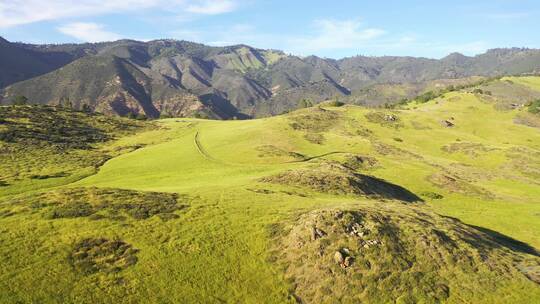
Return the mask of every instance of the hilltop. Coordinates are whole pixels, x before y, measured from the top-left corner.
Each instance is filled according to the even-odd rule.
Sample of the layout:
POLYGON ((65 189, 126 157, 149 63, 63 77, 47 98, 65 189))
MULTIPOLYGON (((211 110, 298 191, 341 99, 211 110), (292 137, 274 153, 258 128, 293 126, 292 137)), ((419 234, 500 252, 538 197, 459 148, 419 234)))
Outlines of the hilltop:
POLYGON ((260 119, 227 121, 186 118, 173 118, 148 121, 114 118, 57 107, 35 106, 0 107, 0 148, 10 163, 0 173, 0 302, 183 302, 310 303, 420 303, 528 303, 540 301, 540 218, 540 122, 539 109, 540 77, 502 77, 403 104, 395 109, 367 108, 331 100, 282 115, 260 119))
POLYGON ((13 43, 4 40, 0 41, 0 103, 8 104, 18 95, 26 96, 31 103, 55 105, 68 103, 76 109, 86 108, 111 115, 144 115, 148 117, 201 117, 222 119, 260 117, 280 114, 297 108, 302 100, 314 104, 334 97, 351 104, 377 106, 396 103, 431 90, 439 90, 446 87, 474 83, 478 78, 514 74, 537 73, 540 67, 540 51, 532 49, 495 49, 474 57, 469 57, 455 53, 439 60, 408 57, 373 57, 359 56, 335 60, 313 56, 301 57, 286 54, 280 51, 259 49, 244 45, 214 47, 186 41, 158 40, 143 42, 128 40, 90 44, 40 45, 13 43))

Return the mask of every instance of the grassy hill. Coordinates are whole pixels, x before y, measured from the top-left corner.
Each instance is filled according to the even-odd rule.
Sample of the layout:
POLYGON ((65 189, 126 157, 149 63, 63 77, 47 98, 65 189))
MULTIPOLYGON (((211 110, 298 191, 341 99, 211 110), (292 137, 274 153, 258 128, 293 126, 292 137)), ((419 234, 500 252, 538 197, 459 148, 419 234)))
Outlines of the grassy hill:
MULTIPOLYGON (((82 302, 289 303, 529 303, 540 301, 540 233, 540 116, 528 110, 530 99, 540 92, 540 77, 509 77, 459 91, 450 92, 424 103, 414 102, 397 109, 379 110, 329 102, 280 116, 246 121, 218 121, 174 118, 145 123, 120 119, 105 129, 98 127, 100 117, 58 110, 52 114, 40 108, 1 108, 5 111, 18 111, 20 118, 12 120, 13 113, 3 116, 2 134, 15 134, 10 140, 0 142, 12 165, 2 169, 0 195, 0 302, 78 303, 82 302), (34 112, 84 122, 85 126, 69 124, 68 130, 86 130, 103 135, 89 141, 92 153, 108 154, 110 158, 85 177, 69 179, 79 171, 63 169, 75 159, 69 154, 48 166, 17 157, 35 149, 23 143, 26 132, 11 130, 33 130, 39 127, 27 121, 34 112), (15 175, 23 165, 32 173, 15 175), (58 182, 38 185, 32 184, 34 180, 58 182), (57 180, 55 173, 61 171, 67 175, 57 180)), ((71 146, 61 139, 57 140, 70 151, 80 153, 89 147, 71 146)), ((57 153, 46 149, 41 154, 42 160, 57 153)), ((73 168, 85 168, 90 162, 72 163, 73 168)))

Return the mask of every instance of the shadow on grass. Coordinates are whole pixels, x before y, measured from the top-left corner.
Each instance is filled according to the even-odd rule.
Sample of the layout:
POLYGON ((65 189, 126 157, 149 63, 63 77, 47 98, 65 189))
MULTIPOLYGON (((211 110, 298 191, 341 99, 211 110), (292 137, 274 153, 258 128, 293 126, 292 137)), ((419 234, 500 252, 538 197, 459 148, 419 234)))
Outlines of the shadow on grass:
POLYGON ((493 230, 486 228, 474 225, 464 223, 460 220, 454 217, 446 216, 442 216, 454 221, 463 223, 463 224, 476 230, 482 233, 488 237, 488 239, 478 237, 478 235, 473 235, 466 233, 469 237, 465 238, 465 241, 477 248, 489 249, 500 248, 506 248, 512 251, 532 255, 540 258, 540 253, 537 249, 530 245, 524 242, 517 240, 493 230))
POLYGON ((387 199, 394 199, 399 200, 410 203, 417 202, 423 202, 423 199, 407 189, 401 186, 394 184, 382 179, 371 176, 359 174, 355 174, 364 182, 357 186, 359 188, 367 195, 373 195, 387 199))
POLYGON ((482 232, 488 235, 497 243, 503 247, 505 247, 511 250, 540 257, 540 253, 537 249, 526 243, 512 238, 490 229, 477 226, 473 225, 467 225, 482 232))

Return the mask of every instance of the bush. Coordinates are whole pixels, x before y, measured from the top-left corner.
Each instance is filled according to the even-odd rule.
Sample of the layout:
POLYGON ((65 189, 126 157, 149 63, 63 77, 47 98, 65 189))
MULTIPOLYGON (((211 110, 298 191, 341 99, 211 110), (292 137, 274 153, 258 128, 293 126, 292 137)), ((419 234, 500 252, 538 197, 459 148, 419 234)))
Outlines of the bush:
POLYGON ((473 93, 476 94, 484 94, 484 91, 482 89, 478 88, 477 88, 473 90, 473 93))
POLYGON ((528 111, 531 113, 536 114, 540 113, 540 99, 538 100, 536 100, 530 103, 528 107, 528 111))
POLYGON ((417 101, 421 103, 425 103, 429 101, 438 97, 439 97, 439 94, 437 94, 432 91, 429 91, 421 95, 419 95, 416 99, 417 101))
POLYGON ((306 108, 314 106, 313 105, 312 101, 308 99, 303 99, 298 102, 297 106, 299 109, 306 108))
POLYGON ((324 105, 326 105, 330 107, 340 107, 345 105, 345 103, 340 101, 334 100, 336 101, 329 101, 329 102, 324 105))
POLYGON ((13 101, 13 105, 26 105, 28 101, 28 98, 22 95, 16 95, 13 101))
POLYGON ((91 107, 87 104, 86 103, 82 105, 81 111, 87 113, 91 113, 92 111, 91 107))
POLYGON ((421 195, 430 199, 438 200, 439 199, 443 199, 444 197, 440 194, 434 192, 426 191, 427 192, 422 192, 421 195))

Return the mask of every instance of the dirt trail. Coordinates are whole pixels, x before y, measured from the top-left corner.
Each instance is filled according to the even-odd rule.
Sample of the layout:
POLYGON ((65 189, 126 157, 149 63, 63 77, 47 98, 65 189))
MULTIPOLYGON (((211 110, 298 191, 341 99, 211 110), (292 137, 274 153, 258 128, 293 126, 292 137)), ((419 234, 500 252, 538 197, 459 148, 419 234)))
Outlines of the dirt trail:
POLYGON ((330 152, 318 155, 305 158, 300 160, 296 160, 285 162, 286 163, 298 163, 310 161, 314 159, 323 158, 323 157, 335 154, 353 154, 349 152, 339 151, 332 151, 334 152, 330 152))

